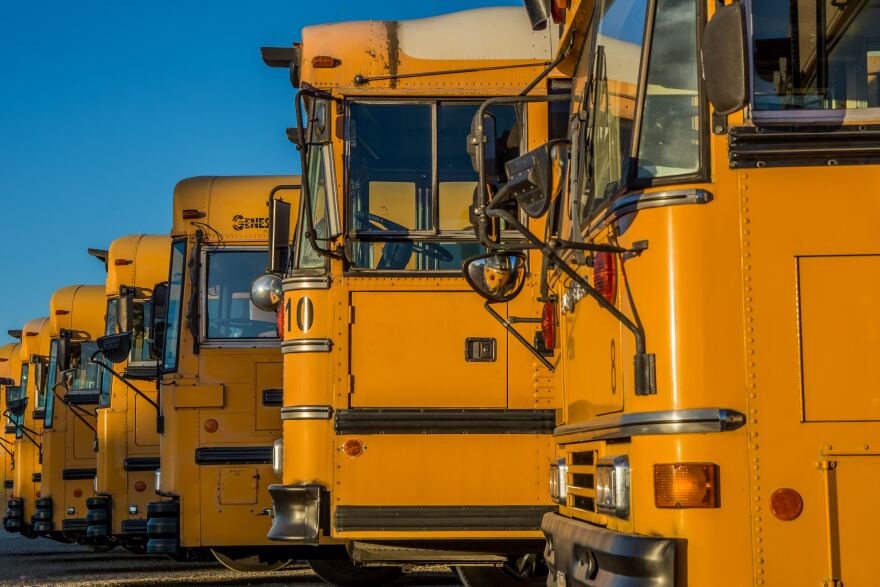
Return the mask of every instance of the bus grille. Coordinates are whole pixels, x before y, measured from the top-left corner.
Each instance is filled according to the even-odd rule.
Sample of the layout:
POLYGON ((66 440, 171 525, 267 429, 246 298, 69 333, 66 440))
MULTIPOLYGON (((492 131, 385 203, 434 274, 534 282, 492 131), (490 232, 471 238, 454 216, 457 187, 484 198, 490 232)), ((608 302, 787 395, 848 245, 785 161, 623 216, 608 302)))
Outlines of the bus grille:
POLYGON ((593 450, 571 452, 569 456, 568 482, 569 504, 572 509, 591 514, 595 513, 595 475, 597 452, 593 450))

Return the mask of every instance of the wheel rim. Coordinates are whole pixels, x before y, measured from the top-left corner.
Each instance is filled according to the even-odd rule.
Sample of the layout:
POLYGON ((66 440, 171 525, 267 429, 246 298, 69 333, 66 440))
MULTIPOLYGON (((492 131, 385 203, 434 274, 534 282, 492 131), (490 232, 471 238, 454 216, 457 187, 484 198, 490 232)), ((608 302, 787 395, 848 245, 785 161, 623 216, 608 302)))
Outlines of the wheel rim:
POLYGON ((216 560, 226 568, 239 572, 273 572, 281 569, 291 563, 291 560, 278 561, 271 563, 267 563, 260 560, 258 555, 234 559, 217 550, 211 549, 211 551, 216 560))

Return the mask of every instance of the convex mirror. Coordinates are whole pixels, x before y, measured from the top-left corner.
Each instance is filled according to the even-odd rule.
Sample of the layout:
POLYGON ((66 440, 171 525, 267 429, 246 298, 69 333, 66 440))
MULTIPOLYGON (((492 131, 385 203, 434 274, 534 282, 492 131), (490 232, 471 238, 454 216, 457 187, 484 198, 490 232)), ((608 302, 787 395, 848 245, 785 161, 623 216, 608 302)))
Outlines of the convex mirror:
POLYGON ((281 302, 283 297, 281 278, 273 273, 266 273, 256 278, 252 284, 250 293, 251 301, 258 309, 269 312, 275 311, 281 302))
POLYGON ((492 302, 506 302, 516 297, 524 286, 526 258, 522 253, 490 253, 469 258, 463 262, 463 271, 466 280, 475 291, 492 302))

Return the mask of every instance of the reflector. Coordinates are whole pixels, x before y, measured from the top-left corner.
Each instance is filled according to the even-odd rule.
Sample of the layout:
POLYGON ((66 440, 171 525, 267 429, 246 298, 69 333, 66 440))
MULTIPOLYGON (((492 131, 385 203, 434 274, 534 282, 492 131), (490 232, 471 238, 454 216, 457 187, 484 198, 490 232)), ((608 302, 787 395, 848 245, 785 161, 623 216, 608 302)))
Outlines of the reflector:
POLYGON ((543 342, 546 349, 550 350, 555 349, 556 336, 555 333, 555 306, 553 302, 548 301, 544 305, 542 312, 541 326, 543 342))
POLYGON ((770 501, 770 508, 773 515, 777 518, 783 521, 792 521, 799 517, 803 509, 803 501, 802 497, 796 490, 789 488, 781 488, 776 490, 771 494, 770 501))

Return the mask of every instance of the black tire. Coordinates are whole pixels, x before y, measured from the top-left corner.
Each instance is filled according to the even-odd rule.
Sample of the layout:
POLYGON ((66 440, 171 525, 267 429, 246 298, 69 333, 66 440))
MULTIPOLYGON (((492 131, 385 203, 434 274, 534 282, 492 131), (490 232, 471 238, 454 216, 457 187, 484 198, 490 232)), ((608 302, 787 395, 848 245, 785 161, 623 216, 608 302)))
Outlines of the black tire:
POLYGON ((146 549, 145 545, 130 545, 122 544, 123 549, 132 554, 139 555, 146 554, 146 549))
POLYGON ((347 558, 343 559, 325 559, 309 561, 309 565, 318 576, 327 583, 339 587, 381 587, 402 576, 402 570, 397 567, 357 567, 347 558))
POLYGON ((113 542, 108 543, 105 542, 101 543, 93 543, 84 545, 92 552, 95 553, 103 553, 108 552, 114 549, 117 545, 117 543, 113 542))
POLYGON ((539 561, 532 558, 522 561, 530 564, 517 565, 517 561, 513 560, 503 566, 459 566, 454 569, 465 587, 537 587, 547 585, 547 570, 542 558, 538 557, 539 561))
POLYGON ((147 514, 148 518, 157 517, 174 517, 178 515, 179 511, 179 506, 178 502, 171 501, 169 502, 153 502, 148 504, 147 509, 147 514))

